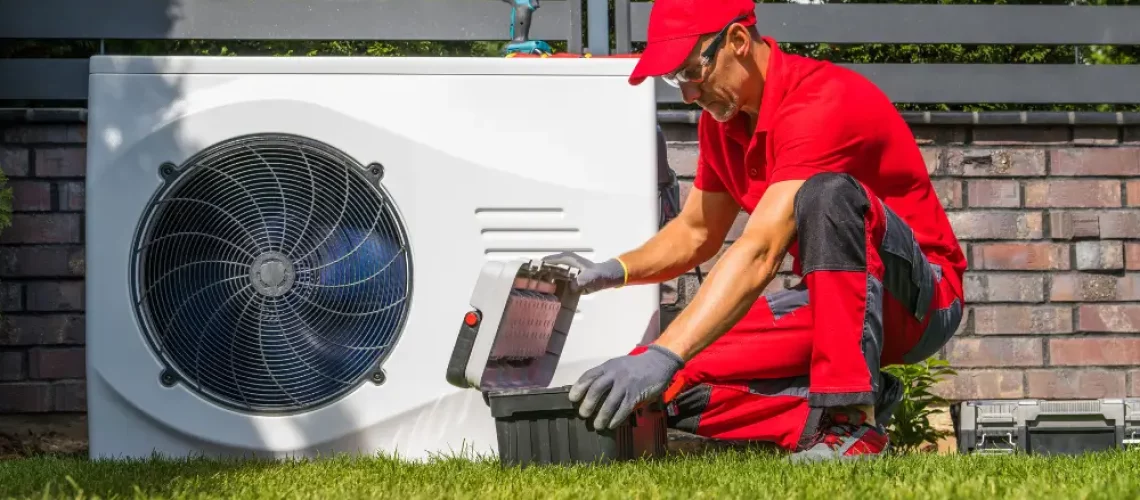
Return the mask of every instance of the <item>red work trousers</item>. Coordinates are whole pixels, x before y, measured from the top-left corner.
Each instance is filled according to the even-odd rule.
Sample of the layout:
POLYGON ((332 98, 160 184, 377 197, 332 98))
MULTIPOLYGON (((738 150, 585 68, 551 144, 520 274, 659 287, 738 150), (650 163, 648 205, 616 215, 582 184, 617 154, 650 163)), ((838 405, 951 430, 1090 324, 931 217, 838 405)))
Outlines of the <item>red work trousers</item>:
POLYGON ((739 323, 687 363, 672 382, 682 390, 668 405, 671 427, 715 439, 771 442, 791 451, 799 448, 815 430, 823 408, 875 404, 881 385, 880 365, 918 362, 938 352, 954 334, 961 320, 964 301, 946 273, 954 271, 930 263, 919 248, 908 225, 852 176, 841 174, 817 174, 806 182, 795 199, 799 272, 804 278, 797 287, 762 296, 739 323))

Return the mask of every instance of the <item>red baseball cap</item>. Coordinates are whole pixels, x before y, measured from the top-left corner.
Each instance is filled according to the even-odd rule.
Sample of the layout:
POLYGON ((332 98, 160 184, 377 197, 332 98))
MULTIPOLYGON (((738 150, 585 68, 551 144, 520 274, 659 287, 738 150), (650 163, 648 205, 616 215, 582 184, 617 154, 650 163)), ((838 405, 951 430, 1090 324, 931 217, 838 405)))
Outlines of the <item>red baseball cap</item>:
POLYGON ((678 68, 692 51, 700 36, 719 31, 736 18, 747 17, 739 23, 747 27, 756 23, 755 12, 756 4, 754 0, 655 0, 649 15, 647 45, 629 79, 630 85, 638 85, 649 77, 662 76, 678 68))

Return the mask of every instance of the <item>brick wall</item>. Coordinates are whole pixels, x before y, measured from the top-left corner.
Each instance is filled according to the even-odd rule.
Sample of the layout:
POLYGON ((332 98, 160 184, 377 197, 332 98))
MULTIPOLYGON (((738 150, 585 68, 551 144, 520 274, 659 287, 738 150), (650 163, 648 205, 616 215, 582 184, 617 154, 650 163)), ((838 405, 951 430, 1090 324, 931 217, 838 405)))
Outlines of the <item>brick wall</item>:
MULTIPOLYGON (((938 192, 971 265, 964 282, 969 308, 960 332, 943 353, 960 374, 939 387, 942 395, 954 400, 973 398, 1084 398, 1140 396, 1140 370, 1130 369, 1140 366, 1140 228, 1140 128, 1108 126, 1069 127, 1020 125, 1001 127, 935 126, 912 125, 938 192)), ((670 161, 683 180, 682 194, 691 186, 697 149, 690 126, 671 129, 670 161)), ((663 300, 684 305, 698 289, 695 273, 677 281, 663 300)), ((788 258, 774 288, 795 283, 788 258)), ((739 215, 730 240, 744 227, 745 216, 739 215)))
MULTIPOLYGON (((914 125, 914 129, 939 192, 970 258, 971 268, 965 282, 970 308, 961 332, 945 354, 962 374, 941 388, 950 398, 1140 396, 1140 358, 1140 216, 1140 130, 1106 125, 1094 127, 1042 126, 983 127, 914 125)), ((14 226, 0 235, 0 308, 5 316, 0 328, 0 413, 82 412, 85 408, 83 249, 84 157, 85 128, 80 124, 44 124, 0 123, 0 167, 10 176, 16 199, 14 226)), ((669 126, 671 163, 684 180, 683 194, 691 182, 696 154, 692 126, 669 126)), ((695 275, 689 274, 667 287, 663 302, 683 306, 697 288, 695 275)), ((795 278, 785 273, 773 287, 791 284, 795 278)), ((734 235, 744 226, 740 216, 734 235)))
POLYGON ((84 266, 83 229, 85 150, 85 130, 82 125, 0 125, 0 167, 8 176, 15 195, 13 225, 0 234, 0 304, 4 317, 0 325, 0 413, 33 412, 80 412, 85 409, 84 302, 84 266))

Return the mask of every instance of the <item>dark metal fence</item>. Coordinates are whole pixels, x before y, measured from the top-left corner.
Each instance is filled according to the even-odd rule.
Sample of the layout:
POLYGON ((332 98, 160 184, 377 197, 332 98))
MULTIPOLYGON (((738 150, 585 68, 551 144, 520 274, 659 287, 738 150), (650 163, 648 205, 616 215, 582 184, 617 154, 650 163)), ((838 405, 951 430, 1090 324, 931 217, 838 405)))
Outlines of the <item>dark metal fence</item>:
MULTIPOLYGON (((293 40, 492 41, 508 39, 510 7, 501 0, 340 0, 318 1, 269 0, 0 0, 0 39, 73 40, 293 40)), ((757 4, 760 31, 786 43, 911 44, 1140 45, 1140 7, 1118 6, 847 4, 757 4)), ((1140 65, 1072 64, 848 64, 874 81, 897 103, 1069 103, 1140 104, 1140 65)), ((633 44, 645 41, 650 2, 614 0, 614 46, 610 47, 608 0, 542 0, 531 30, 532 39, 566 42, 570 52, 583 52, 587 33, 592 53, 629 53, 633 44)), ((81 100, 86 99, 87 59, 0 59, 0 100, 81 100)), ((677 91, 662 86, 658 101, 664 104, 680 102, 677 91)))

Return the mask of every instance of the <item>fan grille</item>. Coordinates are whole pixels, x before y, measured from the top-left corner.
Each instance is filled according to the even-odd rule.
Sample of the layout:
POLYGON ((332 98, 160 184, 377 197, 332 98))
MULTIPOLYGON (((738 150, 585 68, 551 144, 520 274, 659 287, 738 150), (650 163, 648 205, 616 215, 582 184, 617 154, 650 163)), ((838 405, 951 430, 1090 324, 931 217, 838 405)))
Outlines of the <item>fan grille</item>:
POLYGON ((283 135, 259 135, 235 139, 212 146, 187 162, 180 171, 165 172, 173 179, 148 208, 134 248, 136 307, 153 348, 183 383, 215 402, 247 412, 289 412, 307 410, 340 398, 369 378, 383 380, 379 367, 400 336, 409 307, 411 261, 406 232, 388 194, 378 182, 380 167, 366 168, 330 146, 305 138, 283 135))

